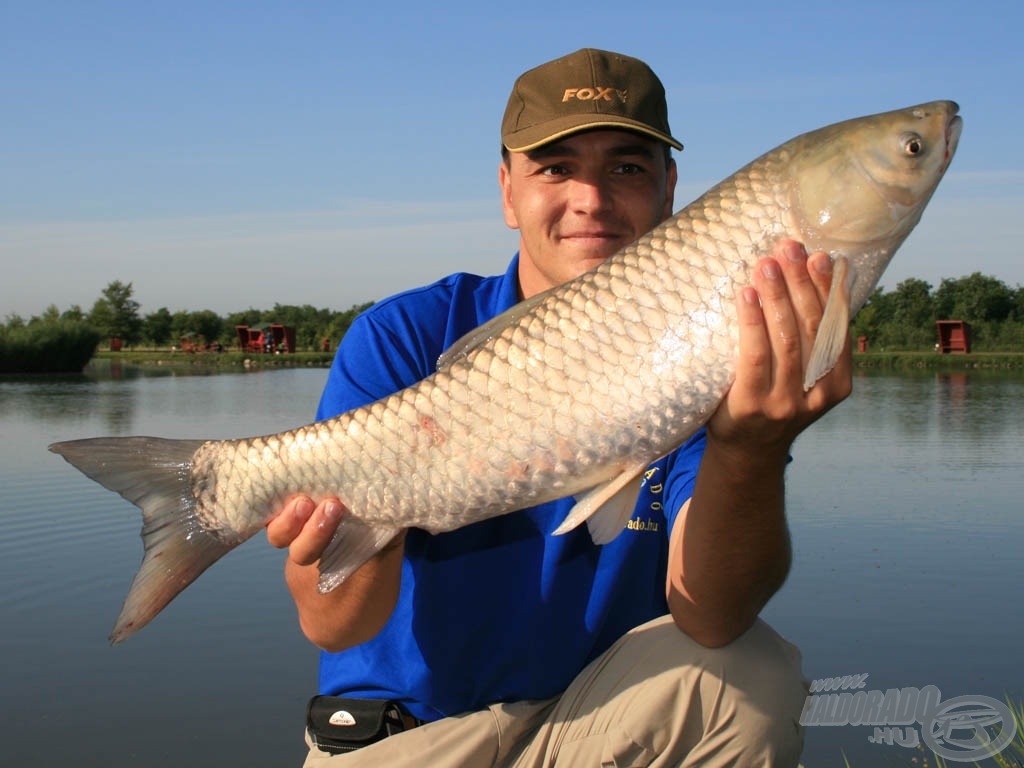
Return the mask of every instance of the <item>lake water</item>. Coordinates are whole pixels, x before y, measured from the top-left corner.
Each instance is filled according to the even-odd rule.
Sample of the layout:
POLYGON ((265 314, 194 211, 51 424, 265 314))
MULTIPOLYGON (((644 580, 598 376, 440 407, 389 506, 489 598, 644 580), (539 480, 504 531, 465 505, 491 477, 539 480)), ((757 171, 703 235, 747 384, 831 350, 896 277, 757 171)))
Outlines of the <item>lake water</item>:
MULTIPOLYGON (((0 751, 4 765, 299 766, 305 753, 302 737, 305 702, 315 689, 316 654, 301 636, 281 575, 284 558, 259 535, 202 576, 149 626, 122 646, 111 648, 105 641, 140 558, 139 519, 132 506, 87 480, 44 448, 52 441, 107 434, 228 437, 280 431, 309 420, 327 372, 299 369, 206 376, 116 367, 67 378, 0 378, 0 655, 0 751)), ((768 622, 802 649, 809 679, 867 673, 866 689, 937 686, 945 699, 963 695, 1024 698, 1020 585, 1024 582, 1024 377, 978 372, 962 374, 858 375, 854 396, 800 438, 789 473, 789 508, 796 560, 789 581, 763 613, 768 622)), ((841 766, 843 751, 854 766, 909 765, 914 751, 869 742, 872 727, 807 727, 805 766, 841 766)))

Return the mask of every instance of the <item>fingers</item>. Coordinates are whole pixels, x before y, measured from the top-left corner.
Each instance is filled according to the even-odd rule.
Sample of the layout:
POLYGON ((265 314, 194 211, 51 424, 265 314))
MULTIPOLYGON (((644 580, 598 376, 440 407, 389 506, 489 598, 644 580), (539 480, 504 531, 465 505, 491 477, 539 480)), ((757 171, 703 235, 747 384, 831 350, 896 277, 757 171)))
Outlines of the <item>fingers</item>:
POLYGON ((764 323, 764 328, 771 351, 771 375, 768 388, 774 390, 781 383, 789 381, 802 367, 804 354, 803 349, 803 336, 796 311, 797 307, 792 300, 787 283, 790 273, 797 270, 787 259, 766 258, 758 262, 754 275, 754 285, 760 298, 764 323))
MULTIPOLYGON (((817 253, 810 257, 802 245, 792 240, 785 239, 778 242, 772 254, 780 268, 785 286, 785 294, 778 297, 779 301, 788 302, 793 323, 785 322, 777 327, 776 332, 782 334, 795 332, 799 339, 801 355, 800 360, 801 370, 805 369, 821 322, 832 278, 832 262, 826 253, 817 253)), ((789 321, 788 315, 782 319, 789 321)))
POLYGON ((343 515, 344 507, 338 499, 331 497, 316 504, 307 496, 296 496, 288 501, 277 516, 267 526, 267 539, 272 546, 289 549, 289 559, 300 565, 311 565, 319 560, 324 550, 331 540, 343 515))
MULTIPOLYGON (((788 294, 798 323, 802 349, 801 372, 806 370, 811 352, 817 339, 817 335, 831 290, 834 273, 834 265, 829 255, 821 251, 808 256, 801 245, 789 240, 783 240, 778 243, 773 254, 780 262, 785 274, 788 294)), ((808 404, 814 411, 823 411, 845 398, 851 391, 852 358, 849 352, 849 339, 847 335, 846 347, 831 372, 817 381, 808 395, 808 404)))
POLYGON ((828 294, 831 280, 831 261, 826 254, 816 254, 813 262, 802 245, 791 240, 782 240, 777 244, 774 254, 782 267, 785 276, 787 291, 800 327, 801 339, 812 342, 818 329, 828 294), (824 267, 828 272, 828 279, 821 290, 816 278, 820 279, 821 275, 818 270, 824 267))
POLYGON ((808 266, 811 278, 815 285, 822 307, 826 303, 833 277, 833 263, 830 257, 825 252, 817 252, 808 257, 808 266))
MULTIPOLYGON (((802 245, 792 240, 780 240, 769 257, 762 259, 755 265, 752 288, 744 288, 737 297, 740 356, 731 395, 730 409, 735 417, 741 418, 744 413, 785 420, 810 407, 813 411, 822 397, 832 402, 823 379, 812 399, 808 400, 803 388, 803 378, 821 321, 832 280, 832 262, 826 253, 816 253, 809 257, 802 245)), ((841 374, 846 369, 838 365, 841 374)))
POLYGON ((315 508, 314 502, 307 496, 295 496, 288 500, 278 515, 271 520, 266 527, 268 542, 276 548, 287 548, 299 533, 312 514, 315 508))
POLYGON ((741 394, 755 400, 763 398, 771 388, 772 370, 772 349, 765 327, 765 320, 757 290, 752 287, 745 287, 740 291, 736 304, 738 317, 740 358, 732 391, 734 400, 741 394))

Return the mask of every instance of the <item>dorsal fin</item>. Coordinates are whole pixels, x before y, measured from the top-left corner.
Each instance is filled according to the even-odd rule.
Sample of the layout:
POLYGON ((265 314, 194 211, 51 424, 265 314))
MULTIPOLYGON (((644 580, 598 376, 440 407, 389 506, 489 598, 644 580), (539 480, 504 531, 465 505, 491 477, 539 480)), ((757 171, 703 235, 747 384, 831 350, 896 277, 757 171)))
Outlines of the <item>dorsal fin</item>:
POLYGON ((483 324, 461 337, 439 356, 436 367, 438 371, 446 369, 457 359, 465 357, 474 349, 488 340, 499 335, 507 327, 517 322, 552 293, 561 286, 556 286, 521 302, 483 324))

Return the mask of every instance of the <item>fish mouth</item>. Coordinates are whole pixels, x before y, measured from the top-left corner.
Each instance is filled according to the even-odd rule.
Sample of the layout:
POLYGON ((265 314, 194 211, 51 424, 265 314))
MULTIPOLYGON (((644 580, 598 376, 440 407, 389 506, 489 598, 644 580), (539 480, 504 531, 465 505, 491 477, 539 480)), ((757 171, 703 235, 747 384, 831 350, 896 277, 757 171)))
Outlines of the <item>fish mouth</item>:
POLYGON ((963 126, 963 119, 957 114, 959 107, 955 102, 951 102, 950 105, 951 114, 946 124, 945 137, 946 142, 944 158, 942 170, 945 171, 948 167, 956 150, 963 126))

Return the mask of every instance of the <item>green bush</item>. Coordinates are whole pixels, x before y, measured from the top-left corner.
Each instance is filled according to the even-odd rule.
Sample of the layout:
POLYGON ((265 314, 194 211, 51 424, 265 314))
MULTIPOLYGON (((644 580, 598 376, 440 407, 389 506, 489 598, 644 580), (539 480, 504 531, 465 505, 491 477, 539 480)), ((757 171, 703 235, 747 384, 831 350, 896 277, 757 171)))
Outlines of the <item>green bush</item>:
POLYGON ((22 325, 9 323, 6 327, 0 327, 0 373, 44 372, 78 372, 82 370, 94 353, 101 336, 93 327, 79 321, 59 319, 22 325))

